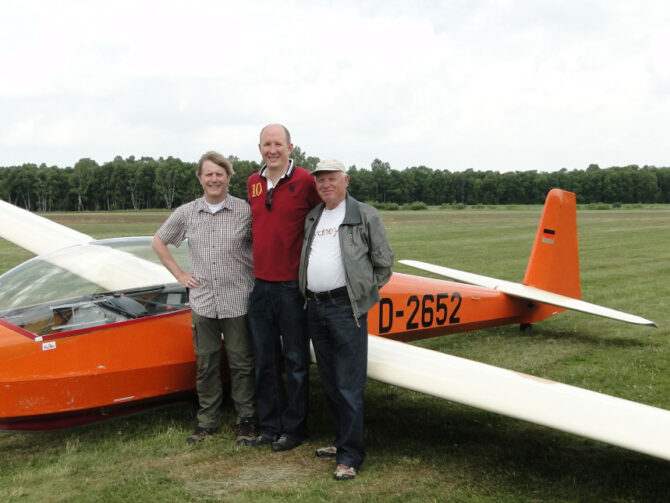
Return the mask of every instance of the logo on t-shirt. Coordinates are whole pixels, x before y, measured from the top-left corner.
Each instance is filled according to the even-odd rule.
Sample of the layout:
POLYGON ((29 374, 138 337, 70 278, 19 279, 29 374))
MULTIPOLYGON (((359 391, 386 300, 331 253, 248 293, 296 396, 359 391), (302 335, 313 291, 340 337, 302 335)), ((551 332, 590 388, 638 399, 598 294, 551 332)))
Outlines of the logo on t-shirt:
POLYGON ((315 237, 319 237, 329 236, 336 237, 339 231, 339 227, 335 227, 327 228, 323 228, 317 229, 315 232, 315 237))
POLYGON ((258 182, 251 185, 251 197, 254 198, 259 196, 262 194, 263 190, 261 182, 258 182))

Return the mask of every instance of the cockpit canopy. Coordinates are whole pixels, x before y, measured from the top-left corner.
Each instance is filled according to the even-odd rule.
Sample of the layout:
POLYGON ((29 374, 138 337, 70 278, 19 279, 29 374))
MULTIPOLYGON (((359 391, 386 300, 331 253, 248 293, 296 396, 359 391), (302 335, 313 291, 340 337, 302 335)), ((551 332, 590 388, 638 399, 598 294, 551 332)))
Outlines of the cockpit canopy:
MULTIPOLYGON (((177 282, 161 264, 151 247, 151 237, 130 237, 94 241, 89 244, 72 246, 36 257, 8 271, 0 277, 0 312, 19 307, 48 302, 55 303, 59 300, 106 292, 173 283, 177 282)), ((178 248, 170 247, 175 258, 184 270, 190 270, 187 247, 185 243, 178 248)))

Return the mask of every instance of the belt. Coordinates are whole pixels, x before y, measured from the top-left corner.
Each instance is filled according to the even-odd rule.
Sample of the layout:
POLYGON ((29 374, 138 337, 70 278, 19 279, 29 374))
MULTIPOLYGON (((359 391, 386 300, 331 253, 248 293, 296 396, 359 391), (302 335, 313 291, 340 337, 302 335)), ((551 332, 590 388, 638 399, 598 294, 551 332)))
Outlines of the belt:
POLYGON ((309 290, 306 291, 308 300, 314 300, 321 301, 325 300, 332 299, 344 296, 348 296, 346 285, 332 290, 321 292, 313 292, 309 290))

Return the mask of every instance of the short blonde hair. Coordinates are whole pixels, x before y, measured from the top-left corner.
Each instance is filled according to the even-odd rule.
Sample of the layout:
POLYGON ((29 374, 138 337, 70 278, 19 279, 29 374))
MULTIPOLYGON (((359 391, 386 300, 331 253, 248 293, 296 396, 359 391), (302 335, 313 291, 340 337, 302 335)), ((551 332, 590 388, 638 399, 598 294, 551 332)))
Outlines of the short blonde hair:
POLYGON ((214 151, 208 151, 199 160, 196 173, 199 178, 202 173, 202 167, 204 162, 207 161, 213 162, 215 164, 224 168, 229 177, 233 175, 234 171, 231 163, 223 155, 218 152, 214 151))

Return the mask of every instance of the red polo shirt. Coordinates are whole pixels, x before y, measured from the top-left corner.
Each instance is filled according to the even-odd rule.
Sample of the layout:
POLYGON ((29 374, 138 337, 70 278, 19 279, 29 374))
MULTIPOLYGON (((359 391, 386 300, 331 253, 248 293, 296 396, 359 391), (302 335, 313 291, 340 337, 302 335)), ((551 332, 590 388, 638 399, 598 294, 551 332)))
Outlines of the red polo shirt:
POLYGON ((309 170, 296 166, 291 162, 289 169, 272 190, 270 210, 266 205, 268 199, 267 180, 264 175, 265 167, 248 178, 248 199, 251 209, 252 219, 254 274, 256 278, 268 281, 292 281, 297 280, 304 230, 304 223, 307 212, 321 201, 316 191, 314 179, 309 170))

